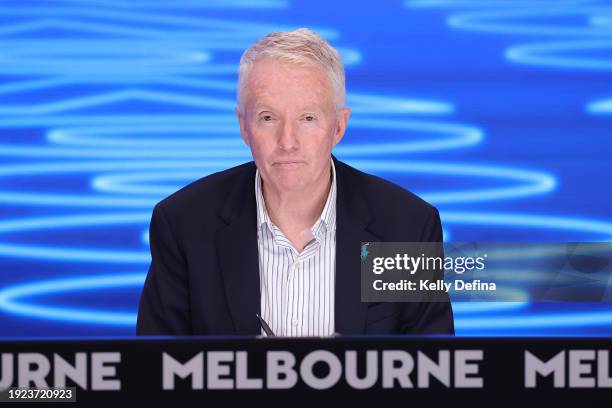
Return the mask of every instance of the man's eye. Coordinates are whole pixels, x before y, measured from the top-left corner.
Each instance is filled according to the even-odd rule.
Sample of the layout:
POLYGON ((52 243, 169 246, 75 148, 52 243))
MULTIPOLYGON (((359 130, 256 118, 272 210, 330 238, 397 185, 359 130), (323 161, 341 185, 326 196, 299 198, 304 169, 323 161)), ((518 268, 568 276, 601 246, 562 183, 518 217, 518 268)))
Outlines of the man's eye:
POLYGON ((266 122, 272 121, 272 116, 270 115, 263 115, 262 117, 261 115, 261 120, 265 121, 266 122))
POLYGON ((308 122, 314 121, 315 119, 315 117, 311 115, 308 115, 304 117, 304 120, 308 122))

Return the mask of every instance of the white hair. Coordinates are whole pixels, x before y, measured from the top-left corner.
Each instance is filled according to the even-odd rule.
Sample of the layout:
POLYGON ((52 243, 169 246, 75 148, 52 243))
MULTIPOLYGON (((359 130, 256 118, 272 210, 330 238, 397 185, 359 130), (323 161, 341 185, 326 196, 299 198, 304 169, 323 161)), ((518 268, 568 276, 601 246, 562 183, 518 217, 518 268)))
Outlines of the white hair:
POLYGON ((262 38, 246 49, 241 58, 238 73, 238 86, 237 99, 240 110, 244 112, 242 103, 247 77, 256 61, 263 58, 272 58, 301 66, 318 66, 325 71, 330 81, 334 95, 334 104, 337 112, 344 108, 346 95, 345 86, 345 75, 343 63, 337 50, 316 33, 306 28, 302 28, 289 32, 273 32, 262 38))

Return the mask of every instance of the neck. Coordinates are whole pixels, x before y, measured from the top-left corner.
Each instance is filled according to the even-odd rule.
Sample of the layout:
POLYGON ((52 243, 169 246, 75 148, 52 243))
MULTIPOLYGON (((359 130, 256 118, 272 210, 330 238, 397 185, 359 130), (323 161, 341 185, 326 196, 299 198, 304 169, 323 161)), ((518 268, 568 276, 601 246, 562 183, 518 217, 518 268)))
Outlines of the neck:
POLYGON ((262 190, 267 211, 272 221, 287 237, 296 247, 300 251, 303 247, 302 242, 307 243, 310 239, 309 233, 311 228, 321 214, 331 187, 332 179, 331 168, 327 167, 325 172, 321 176, 320 182, 314 183, 311 188, 298 191, 280 191, 269 186, 262 181, 262 190))

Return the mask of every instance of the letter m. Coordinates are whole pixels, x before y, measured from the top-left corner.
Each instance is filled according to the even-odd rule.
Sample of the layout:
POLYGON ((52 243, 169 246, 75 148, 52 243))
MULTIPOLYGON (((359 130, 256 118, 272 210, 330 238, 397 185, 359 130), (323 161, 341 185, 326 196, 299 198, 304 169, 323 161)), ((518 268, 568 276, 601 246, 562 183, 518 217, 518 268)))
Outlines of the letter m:
POLYGON ((525 385, 526 388, 536 388, 536 376, 539 374, 544 377, 554 374, 554 388, 561 388, 565 386, 565 351, 561 351, 549 360, 547 361, 543 361, 526 350, 525 353, 525 369, 524 373, 525 385))
POLYGON ((192 376, 192 389, 203 389, 203 353, 201 352, 196 355, 184 364, 182 364, 164 351, 162 360, 163 382, 163 390, 174 390, 175 386, 174 380, 176 375, 180 378, 184 379, 189 376, 192 376))

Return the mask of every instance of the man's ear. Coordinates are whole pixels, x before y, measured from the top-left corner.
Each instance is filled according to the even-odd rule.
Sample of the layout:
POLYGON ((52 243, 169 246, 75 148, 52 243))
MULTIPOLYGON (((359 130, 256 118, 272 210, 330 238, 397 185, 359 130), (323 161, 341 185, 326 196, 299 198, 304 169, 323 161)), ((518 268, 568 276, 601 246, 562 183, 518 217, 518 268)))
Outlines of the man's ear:
POLYGON ((336 146, 340 141, 344 135, 348 122, 351 112, 349 108, 343 108, 339 113, 336 126, 336 130, 334 136, 334 142, 333 146, 336 146))
POLYGON ((250 143, 246 129, 246 121, 244 115, 241 113, 239 105, 235 109, 238 119, 239 122, 241 135, 246 144, 250 147, 250 143))

